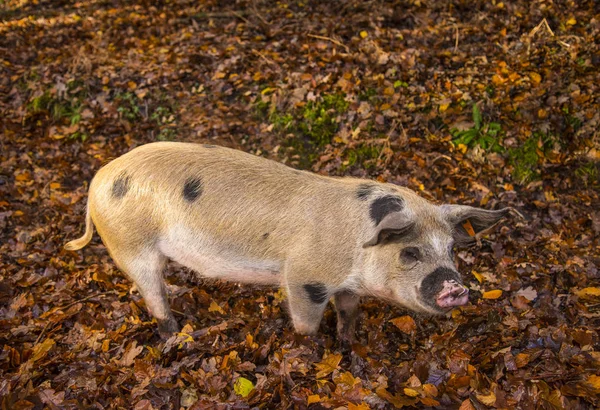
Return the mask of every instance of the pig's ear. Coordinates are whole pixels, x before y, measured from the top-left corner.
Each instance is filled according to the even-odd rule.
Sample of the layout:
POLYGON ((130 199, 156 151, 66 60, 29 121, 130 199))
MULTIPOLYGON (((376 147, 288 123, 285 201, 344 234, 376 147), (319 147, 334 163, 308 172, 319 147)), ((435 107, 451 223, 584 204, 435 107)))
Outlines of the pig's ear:
POLYGON ((489 229, 495 225, 504 217, 509 213, 512 208, 505 208, 493 211, 468 206, 458 205, 441 205, 441 209, 446 219, 451 225, 454 231, 454 240, 457 245, 466 245, 475 241, 476 235, 489 229))
POLYGON ((409 232, 414 227, 414 222, 405 212, 393 212, 386 215, 376 227, 373 237, 363 244, 363 248, 378 245, 390 237, 393 236, 403 235, 409 232))

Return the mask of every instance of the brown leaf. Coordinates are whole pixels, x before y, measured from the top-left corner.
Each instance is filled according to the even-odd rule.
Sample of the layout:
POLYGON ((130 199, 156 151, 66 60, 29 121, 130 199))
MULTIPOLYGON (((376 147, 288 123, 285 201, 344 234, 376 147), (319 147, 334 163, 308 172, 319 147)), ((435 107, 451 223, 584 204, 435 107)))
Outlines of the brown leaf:
POLYGON ((137 346, 137 341, 134 340, 128 347, 126 352, 124 353, 122 357, 118 362, 120 366, 127 367, 132 365, 135 358, 143 351, 144 347, 142 346, 137 346))
POLYGON ((401 408, 405 406, 410 406, 414 405, 418 399, 405 397, 398 394, 392 395, 384 388, 380 387, 376 389, 376 394, 383 399, 387 401, 393 405, 397 408, 401 408))
POLYGON ((536 299, 538 295, 536 290, 532 287, 530 286, 524 289, 520 289, 516 294, 525 298, 530 301, 532 301, 536 299))

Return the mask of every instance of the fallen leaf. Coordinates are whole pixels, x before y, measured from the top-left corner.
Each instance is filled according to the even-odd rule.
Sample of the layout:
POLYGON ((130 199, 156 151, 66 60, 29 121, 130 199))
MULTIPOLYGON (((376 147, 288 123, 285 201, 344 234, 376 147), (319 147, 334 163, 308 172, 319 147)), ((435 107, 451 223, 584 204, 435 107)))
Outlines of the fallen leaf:
POLYGON ((496 395, 492 392, 488 393, 490 394, 484 395, 480 394, 476 394, 476 398, 482 403, 488 406, 493 406, 496 402, 496 395))
POLYGON ((537 291, 530 286, 526 288, 518 291, 517 290, 517 295, 522 296, 528 300, 531 301, 535 300, 537 297, 537 291))
POLYGON ((463 227, 471 238, 476 236, 476 234, 469 220, 467 218, 462 224, 463 227))
POLYGON ((422 386, 424 391, 428 396, 435 397, 438 395, 438 390, 436 386, 432 384, 428 384, 428 383, 422 386))
POLYGON ((489 290, 491 291, 484 292, 482 296, 484 300, 485 299, 497 299, 501 297, 503 292, 501 291, 503 290, 489 290))
POLYGON ((349 402, 348 405, 348 410, 370 410, 370 409, 369 405, 363 402, 363 403, 358 404, 358 405, 351 402, 349 402))
POLYGON ((522 368, 526 366, 529 362, 530 358, 530 355, 526 353, 520 353, 515 356, 515 363, 517 367, 518 368, 522 368))
POLYGON ((137 346, 137 341, 134 340, 128 347, 126 351, 118 362, 120 366, 127 367, 132 365, 135 358, 143 351, 144 347, 142 346, 137 346))
POLYGON ((440 402, 432 398, 428 397, 425 397, 420 399, 420 402, 426 406, 434 407, 436 406, 440 406, 440 402))
POLYGON ((533 84, 536 85, 540 84, 541 80, 541 75, 535 72, 531 72, 530 71, 529 76, 533 84))
POLYGON ((409 388, 404 388, 404 394, 410 397, 417 397, 419 394, 419 392, 413 389, 409 388))
POLYGON ((315 364, 315 366, 318 370, 317 375, 316 373, 316 378, 322 378, 328 375, 338 368, 338 366, 343 356, 340 354, 329 354, 320 362, 315 364))
POLYGON ((314 395, 309 395, 307 400, 307 404, 309 405, 311 404, 320 402, 320 396, 317 394, 312 394, 314 395))
POLYGON ((459 410, 476 410, 472 403, 471 403, 470 399, 467 399, 462 402, 460 408, 459 406, 459 410))
POLYGON ((413 318, 407 315, 396 318, 392 319, 391 318, 390 322, 395 325, 398 329, 407 334, 411 334, 415 332, 417 327, 415 322, 413 318))
POLYGON ((223 314, 227 313, 213 300, 210 305, 208 309, 209 312, 218 312, 222 314, 223 314))
POLYGON ((55 344, 54 340, 50 338, 46 338, 43 342, 38 344, 33 347, 33 351, 31 356, 29 360, 35 362, 40 360, 45 357, 50 350, 55 344))
POLYGON ((587 378, 586 383, 599 392, 600 392, 600 376, 596 375, 591 375, 587 378))
POLYGON ((596 287, 588 287, 582 289, 575 292, 578 297, 585 299, 600 297, 600 288, 596 287))
POLYGON ((234 389, 235 393, 243 397, 247 397, 252 391, 254 388, 254 384, 249 380, 243 377, 239 377, 234 384, 234 389))

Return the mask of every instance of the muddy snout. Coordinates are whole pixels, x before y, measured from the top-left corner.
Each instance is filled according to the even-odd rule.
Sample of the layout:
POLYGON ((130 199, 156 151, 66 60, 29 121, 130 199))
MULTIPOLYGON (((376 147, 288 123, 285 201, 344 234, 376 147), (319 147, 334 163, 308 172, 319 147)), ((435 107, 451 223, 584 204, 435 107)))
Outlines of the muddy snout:
POLYGON ((444 309, 448 309, 453 307, 460 306, 467 304, 469 292, 468 288, 461 284, 455 280, 445 280, 442 285, 442 290, 438 294, 436 298, 436 303, 440 308, 444 309))

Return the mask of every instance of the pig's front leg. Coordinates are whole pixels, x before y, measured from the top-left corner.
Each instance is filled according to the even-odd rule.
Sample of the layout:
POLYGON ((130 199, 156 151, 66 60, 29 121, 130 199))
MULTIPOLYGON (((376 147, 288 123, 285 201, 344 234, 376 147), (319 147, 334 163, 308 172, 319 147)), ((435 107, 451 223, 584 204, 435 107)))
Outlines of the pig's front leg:
POLYGON ((287 289, 290 312, 296 333, 306 335, 313 335, 317 333, 323 314, 331 295, 325 284, 314 281, 306 283, 287 283, 287 289))
POLYGON ((355 339, 356 320, 358 315, 359 296, 349 291, 342 291, 335 294, 335 306, 337 313, 337 330, 339 339, 342 344, 352 344, 355 339))

